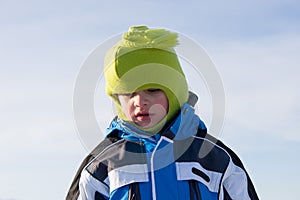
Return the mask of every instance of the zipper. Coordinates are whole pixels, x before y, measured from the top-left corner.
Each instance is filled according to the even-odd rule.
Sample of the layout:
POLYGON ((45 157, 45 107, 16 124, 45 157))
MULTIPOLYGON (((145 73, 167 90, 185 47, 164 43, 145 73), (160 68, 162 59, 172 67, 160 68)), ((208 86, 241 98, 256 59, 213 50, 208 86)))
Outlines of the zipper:
POLYGON ((132 183, 130 186, 128 193, 128 200, 141 200, 140 193, 139 183, 132 183))
POLYGON ((190 199, 191 200, 202 200, 200 189, 197 181, 195 180, 189 180, 188 183, 189 183, 190 199), (196 195, 196 199, 194 198, 196 195))
POLYGON ((173 143, 174 142, 170 139, 164 136, 161 136, 161 137, 158 141, 153 151, 150 159, 151 171, 151 176, 152 192, 152 200, 156 200, 156 190, 155 177, 154 172, 155 174, 154 161, 154 157, 158 148, 163 140, 169 142, 169 143, 173 143))

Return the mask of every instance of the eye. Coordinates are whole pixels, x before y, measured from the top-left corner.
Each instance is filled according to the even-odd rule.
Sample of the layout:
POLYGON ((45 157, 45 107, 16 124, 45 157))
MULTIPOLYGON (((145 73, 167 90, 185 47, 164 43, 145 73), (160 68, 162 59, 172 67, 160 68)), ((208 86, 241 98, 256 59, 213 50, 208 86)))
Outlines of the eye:
POLYGON ((135 93, 122 93, 117 95, 120 97, 121 95, 121 97, 125 97, 129 98, 135 95, 135 93))
POLYGON ((160 89, 155 88, 154 88, 147 89, 147 92, 152 93, 160 92, 162 90, 160 89))

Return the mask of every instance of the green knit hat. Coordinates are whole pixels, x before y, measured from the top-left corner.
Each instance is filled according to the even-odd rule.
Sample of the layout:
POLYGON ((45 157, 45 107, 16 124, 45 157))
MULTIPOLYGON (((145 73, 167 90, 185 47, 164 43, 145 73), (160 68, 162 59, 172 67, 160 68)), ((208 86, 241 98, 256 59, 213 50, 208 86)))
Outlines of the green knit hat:
POLYGON ((114 94, 130 93, 151 88, 157 88, 163 90, 167 96, 169 105, 168 112, 165 122, 168 122, 180 109, 184 102, 186 102, 188 98, 188 88, 185 76, 183 72, 174 48, 178 43, 178 35, 163 29, 150 29, 145 26, 134 26, 129 28, 129 31, 123 34, 122 40, 119 42, 107 52, 104 65, 105 69, 104 73, 106 81, 106 93, 115 100, 116 109, 118 117, 128 122, 128 120, 122 110, 119 102, 114 94))

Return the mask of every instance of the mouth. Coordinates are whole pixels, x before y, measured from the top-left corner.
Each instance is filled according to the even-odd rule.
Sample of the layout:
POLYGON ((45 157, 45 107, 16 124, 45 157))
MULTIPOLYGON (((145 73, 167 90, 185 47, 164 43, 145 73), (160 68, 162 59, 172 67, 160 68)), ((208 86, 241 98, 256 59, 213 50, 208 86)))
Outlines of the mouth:
POLYGON ((145 121, 150 119, 151 114, 147 112, 140 112, 135 115, 136 119, 140 120, 141 121, 145 121))

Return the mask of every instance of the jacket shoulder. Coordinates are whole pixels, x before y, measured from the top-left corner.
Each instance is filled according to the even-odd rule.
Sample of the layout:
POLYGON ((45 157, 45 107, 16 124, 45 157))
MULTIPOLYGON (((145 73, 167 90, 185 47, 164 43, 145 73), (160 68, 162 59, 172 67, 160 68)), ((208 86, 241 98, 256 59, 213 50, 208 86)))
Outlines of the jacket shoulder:
POLYGON ((198 163, 207 170, 224 174, 228 166, 231 161, 231 157, 226 150, 222 147, 218 145, 220 142, 209 135, 205 133, 205 137, 198 136, 198 135, 190 137, 184 140, 176 141, 174 143, 174 151, 177 162, 193 162, 198 163))
MULTIPOLYGON (((231 162, 236 166, 241 169, 242 169, 243 173, 245 173, 246 177, 247 186, 247 191, 250 198, 250 199, 254 200, 258 200, 259 199, 255 189, 254 185, 241 160, 237 154, 230 148, 221 141, 212 136, 212 135, 198 131, 197 136, 197 137, 205 139, 213 143, 217 147, 223 150, 229 157, 231 162)), ((229 196, 228 191, 227 192, 225 188, 224 189, 225 196, 229 196)))
POLYGON ((86 164, 85 170, 92 176, 96 179, 101 182, 105 182, 109 172, 110 172, 118 168, 127 166, 132 165, 142 165, 146 163, 145 154, 145 148, 141 143, 128 140, 123 138, 113 143, 112 143, 100 152, 98 154, 87 166, 86 164))
POLYGON ((198 132, 196 136, 200 138, 207 139, 205 140, 209 141, 217 147, 223 151, 230 157, 232 161, 235 165, 240 167, 245 170, 244 166, 243 166, 242 162, 236 153, 229 147, 222 142, 222 141, 207 133, 204 133, 200 130, 198 130, 198 132))
POLYGON ((99 154, 110 145, 120 140, 121 139, 118 135, 116 131, 115 133, 111 134, 98 144, 84 159, 80 165, 74 177, 70 187, 67 194, 66 199, 66 200, 70 200, 77 199, 79 195, 79 183, 81 175, 82 172, 91 161, 95 159, 98 154, 99 154))

